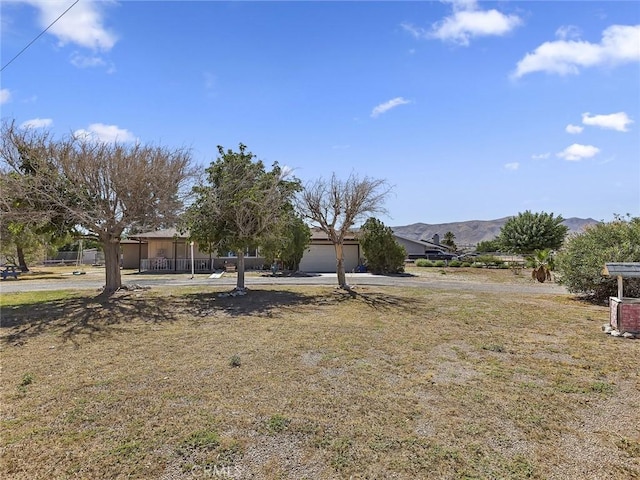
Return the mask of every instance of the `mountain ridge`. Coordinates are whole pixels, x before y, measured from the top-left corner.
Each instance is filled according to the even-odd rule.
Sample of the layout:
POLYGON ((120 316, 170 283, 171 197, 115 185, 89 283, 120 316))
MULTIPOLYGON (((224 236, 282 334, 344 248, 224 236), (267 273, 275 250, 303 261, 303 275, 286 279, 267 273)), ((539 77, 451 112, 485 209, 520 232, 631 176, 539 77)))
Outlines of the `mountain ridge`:
MULTIPOLYGON (((418 240, 422 239, 431 241, 434 235, 438 234, 441 241, 447 232, 452 232, 455 236, 454 240, 458 247, 466 247, 473 246, 482 241, 492 240, 499 234, 502 227, 511 216, 493 220, 475 220, 434 224, 416 223, 403 226, 392 226, 391 228, 395 234, 404 237, 414 240, 418 240)), ((569 228, 569 233, 580 233, 586 226, 601 223, 591 218, 586 219, 575 217, 565 219, 562 223, 569 228)))

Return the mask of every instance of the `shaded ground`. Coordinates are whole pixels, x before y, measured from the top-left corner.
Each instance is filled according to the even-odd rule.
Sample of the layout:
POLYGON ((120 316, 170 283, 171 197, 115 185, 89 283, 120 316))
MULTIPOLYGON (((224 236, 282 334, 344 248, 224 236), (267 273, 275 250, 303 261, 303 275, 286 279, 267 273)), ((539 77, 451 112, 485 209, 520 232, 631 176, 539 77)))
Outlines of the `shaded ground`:
MULTIPOLYGON (((217 297, 229 288, 167 286, 137 291, 123 291, 108 299, 89 292, 47 292, 3 295, 0 345, 2 349, 0 477, 21 479, 52 478, 148 478, 171 479, 212 478, 264 479, 417 478, 460 479, 625 479, 640 478, 639 372, 640 342, 612 338, 599 331, 608 318, 608 309, 584 304, 566 295, 492 293, 473 289, 445 291, 421 285, 417 287, 358 286, 350 294, 328 286, 255 286, 245 297, 217 297)), ((484 278, 484 284, 500 284, 506 277, 484 278)))

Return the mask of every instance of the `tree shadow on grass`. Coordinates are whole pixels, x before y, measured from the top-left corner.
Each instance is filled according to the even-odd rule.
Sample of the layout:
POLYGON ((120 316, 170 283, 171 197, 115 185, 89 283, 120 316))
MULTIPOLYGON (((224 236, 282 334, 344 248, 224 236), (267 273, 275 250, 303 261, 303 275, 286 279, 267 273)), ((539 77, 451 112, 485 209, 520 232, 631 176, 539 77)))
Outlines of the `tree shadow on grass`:
POLYGON ((243 316, 274 317, 284 308, 316 304, 323 295, 305 294, 284 290, 259 290, 250 289, 246 295, 230 296, 219 296, 221 292, 194 293, 181 296, 185 312, 198 317, 220 316, 225 317, 243 316))
POLYGON ((21 345, 29 339, 50 331, 60 332, 61 339, 77 344, 80 337, 92 341, 99 337, 103 337, 126 331, 125 325, 137 320, 153 323, 163 323, 176 320, 175 312, 168 298, 140 296, 124 293, 109 297, 102 294, 94 297, 67 298, 2 308, 2 321, 0 325, 3 344, 21 345))
POLYGON ((133 292, 121 292, 112 296, 101 295, 89 297, 68 298, 1 308, 2 321, 0 327, 2 344, 22 345, 29 339, 50 332, 57 334, 64 340, 79 346, 81 341, 92 341, 117 334, 127 334, 134 322, 158 324, 176 321, 180 318, 198 319, 215 317, 222 318, 249 316, 272 318, 277 317, 287 310, 338 305, 344 302, 357 302, 362 308, 401 312, 413 312, 423 304, 422 300, 378 292, 363 292, 339 290, 310 293, 300 293, 288 290, 251 290, 245 295, 220 297, 218 292, 203 292, 179 295, 155 296, 133 292))
POLYGON ((286 309, 301 307, 315 307, 337 305, 347 301, 359 303, 363 308, 390 310, 405 312, 414 311, 423 304, 422 300, 379 292, 358 292, 354 290, 337 290, 320 293, 300 293, 287 290, 273 290, 251 290, 245 295, 220 297, 219 292, 209 293, 197 293, 180 296, 184 303, 184 311, 196 317, 228 317, 249 316, 266 317, 271 318, 276 317, 286 309))
POLYGON ((353 289, 348 290, 336 290, 334 296, 338 302, 351 301, 357 301, 369 308, 379 310, 405 312, 415 312, 417 308, 421 307, 425 304, 421 299, 395 295, 385 292, 359 292, 353 289))

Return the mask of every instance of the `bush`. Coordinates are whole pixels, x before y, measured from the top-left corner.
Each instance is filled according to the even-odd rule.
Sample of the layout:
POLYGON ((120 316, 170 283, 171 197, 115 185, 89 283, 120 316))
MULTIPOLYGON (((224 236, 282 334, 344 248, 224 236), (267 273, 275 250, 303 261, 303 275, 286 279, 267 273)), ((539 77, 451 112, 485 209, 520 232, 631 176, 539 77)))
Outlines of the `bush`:
POLYGON ((445 267, 447 265, 445 260, 438 260, 436 261, 435 261, 433 265, 436 267, 445 267))
POLYGON ((480 263, 487 266, 490 265, 497 265, 501 263, 501 261, 498 257, 491 255, 479 255, 479 256, 475 258, 475 262, 473 263, 480 263))
POLYGON ((380 221, 372 217, 365 222, 360 231, 359 237, 368 270, 377 274, 400 273, 404 271, 404 261, 406 257, 406 249, 396 241, 391 228, 386 226, 380 221))
MULTIPOLYGON (((556 256, 556 268, 560 275, 559 283, 565 285, 570 292, 579 294, 595 302, 602 303, 606 302, 609 296, 617 296, 617 279, 603 276, 602 271, 606 263, 617 262, 640 262, 640 217, 625 219, 617 216, 613 222, 595 224, 588 227, 582 233, 574 235, 568 238, 564 246, 556 256)), ((640 297, 640 279, 629 278, 624 280, 624 290, 625 296, 634 297, 640 297)))
POLYGON ((418 267, 433 267, 434 265, 432 261, 425 259, 418 259, 415 261, 415 265, 418 267))
POLYGON ((473 265, 469 262, 462 262, 460 266, 463 267, 467 268, 472 266, 473 265))
POLYGON ((449 267, 460 267, 462 264, 462 262, 458 260, 453 260, 449 262, 449 267))

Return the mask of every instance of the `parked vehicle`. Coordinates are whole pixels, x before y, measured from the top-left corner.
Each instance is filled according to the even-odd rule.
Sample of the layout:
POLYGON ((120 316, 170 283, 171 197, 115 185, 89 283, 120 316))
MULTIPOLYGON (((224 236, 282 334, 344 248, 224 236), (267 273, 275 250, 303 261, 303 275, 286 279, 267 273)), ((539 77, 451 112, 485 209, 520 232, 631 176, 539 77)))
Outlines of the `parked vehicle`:
POLYGON ((435 253, 431 252, 432 253, 426 253, 426 258, 429 260, 443 260, 447 261, 456 260, 459 258, 454 254, 443 252, 439 252, 435 253))

